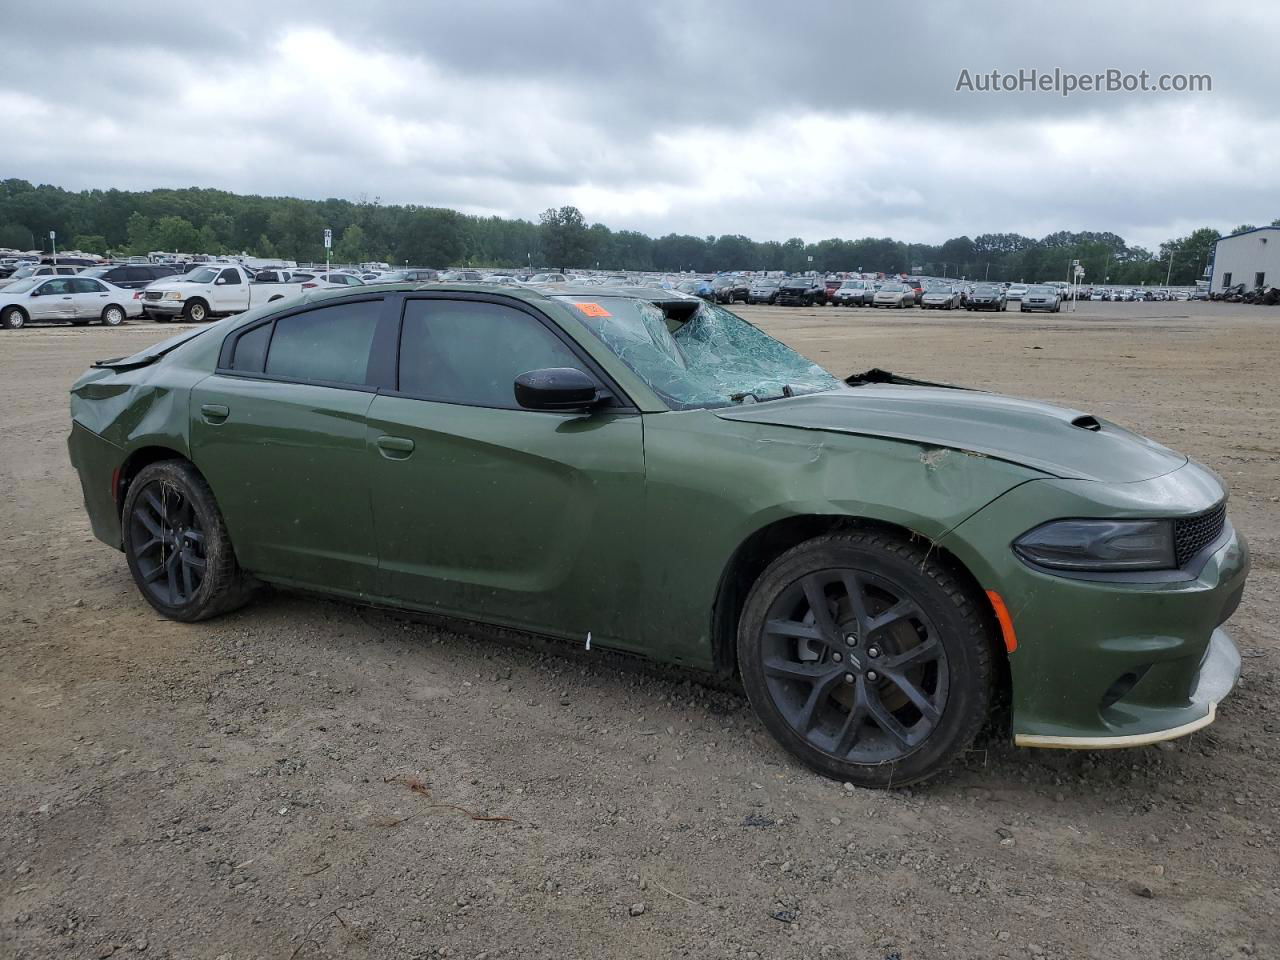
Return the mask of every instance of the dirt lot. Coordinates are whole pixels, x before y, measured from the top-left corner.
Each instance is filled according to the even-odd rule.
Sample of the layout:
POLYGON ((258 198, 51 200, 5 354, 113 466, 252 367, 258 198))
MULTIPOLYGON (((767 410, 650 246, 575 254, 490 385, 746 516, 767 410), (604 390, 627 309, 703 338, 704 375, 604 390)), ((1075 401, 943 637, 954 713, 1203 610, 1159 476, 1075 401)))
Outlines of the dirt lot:
POLYGON ((470 638, 348 605, 275 594, 226 619, 190 627, 159 620, 134 590, 122 556, 92 539, 66 455, 67 385, 92 359, 127 353, 174 330, 137 322, 115 330, 30 328, 0 336, 0 870, 0 957, 362 958, 497 957, 1200 958, 1280 957, 1280 680, 1280 433, 1280 310, 1180 303, 1086 305, 1076 317, 743 308, 744 314, 839 374, 875 367, 1070 403, 1146 432, 1207 462, 1233 484, 1232 518, 1255 547, 1255 574, 1231 628, 1245 656, 1245 676, 1211 728, 1175 745, 1109 753, 1020 752, 992 739, 957 770, 922 789, 880 793, 848 790, 803 771, 771 743, 739 694, 639 669, 618 658, 470 638))

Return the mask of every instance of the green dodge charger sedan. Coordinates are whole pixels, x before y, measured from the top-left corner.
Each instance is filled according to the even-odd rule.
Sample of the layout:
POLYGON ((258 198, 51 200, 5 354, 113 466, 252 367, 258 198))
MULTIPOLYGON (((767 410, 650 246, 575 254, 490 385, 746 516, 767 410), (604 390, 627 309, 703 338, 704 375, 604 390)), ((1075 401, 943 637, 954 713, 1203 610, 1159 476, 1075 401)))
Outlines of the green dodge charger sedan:
POLYGON ((615 648, 739 679, 760 719, 786 750, 821 773, 871 787, 906 784, 933 775, 973 742, 1000 693, 1009 697, 1013 740, 1021 746, 1099 748, 1147 744, 1204 727, 1239 676, 1239 654, 1221 627, 1241 601, 1249 551, 1227 518, 1225 486, 1211 471, 1152 441, 1080 411, 870 371, 842 381, 720 306, 659 289, 506 288, 402 284, 311 294, 196 329, 128 357, 99 362, 72 387, 70 449, 95 535, 123 551, 141 594, 165 617, 193 622, 238 608, 261 582, 615 648))

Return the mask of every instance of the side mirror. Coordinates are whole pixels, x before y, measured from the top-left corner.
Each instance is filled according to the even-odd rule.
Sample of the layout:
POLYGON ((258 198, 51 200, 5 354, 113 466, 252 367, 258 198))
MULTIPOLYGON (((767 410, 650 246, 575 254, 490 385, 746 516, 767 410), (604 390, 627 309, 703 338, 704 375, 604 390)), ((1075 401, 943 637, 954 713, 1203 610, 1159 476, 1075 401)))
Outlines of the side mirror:
POLYGON ((514 381, 514 395, 518 404, 526 409, 552 411, 582 411, 590 409, 605 398, 595 379, 577 368, 544 368, 520 374, 514 381))

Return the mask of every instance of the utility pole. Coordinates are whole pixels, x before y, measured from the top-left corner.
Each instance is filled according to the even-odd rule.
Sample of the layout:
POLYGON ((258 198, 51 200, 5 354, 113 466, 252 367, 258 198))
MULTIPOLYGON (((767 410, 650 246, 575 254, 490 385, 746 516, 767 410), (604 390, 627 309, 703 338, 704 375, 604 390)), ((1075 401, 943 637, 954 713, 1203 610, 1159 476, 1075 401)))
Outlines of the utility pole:
POLYGON ((1169 256, 1169 261, 1165 287, 1169 286, 1171 279, 1171 273, 1174 256, 1172 249, 1169 256))
POLYGON ((57 263, 56 246, 56 233, 53 229, 49 231, 49 236, 51 243, 51 247, 53 263, 56 267, 57 263))

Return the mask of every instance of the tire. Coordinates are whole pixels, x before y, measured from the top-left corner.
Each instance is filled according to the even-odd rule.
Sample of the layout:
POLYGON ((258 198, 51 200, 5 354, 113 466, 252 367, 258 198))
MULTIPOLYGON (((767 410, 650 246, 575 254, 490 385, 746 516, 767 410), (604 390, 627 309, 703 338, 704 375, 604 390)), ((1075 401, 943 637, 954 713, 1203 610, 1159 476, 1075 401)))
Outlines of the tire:
POLYGON ((891 533, 863 530, 812 539, 779 556, 759 577, 747 597, 738 629, 738 660, 747 697, 769 732, 797 759, 823 775, 867 787, 903 786, 934 776, 968 748, 987 721, 992 701, 994 630, 985 602, 923 545, 891 533), (908 603, 906 612, 875 627, 867 624, 908 603), (816 614, 810 597, 823 604, 825 612, 816 614), (855 591, 862 604, 861 615, 853 610, 855 591))
POLYGON ((101 325, 113 327, 121 325, 126 319, 124 309, 114 304, 106 307, 103 311, 100 319, 101 325))
POLYGON ((189 462, 174 459, 149 464, 130 482, 122 514, 123 545, 131 575, 143 596, 162 616, 185 623, 211 618, 241 607, 252 595, 252 581, 240 570, 224 521, 208 483, 189 462))
POLYGON ((209 313, 207 304, 204 301, 196 299, 188 302, 184 307, 182 313, 183 318, 186 322, 203 323, 209 319, 209 313))
POLYGON ((22 328, 26 324, 27 317, 24 311, 18 307, 8 307, 0 317, 0 327, 10 330, 14 330, 22 328))

